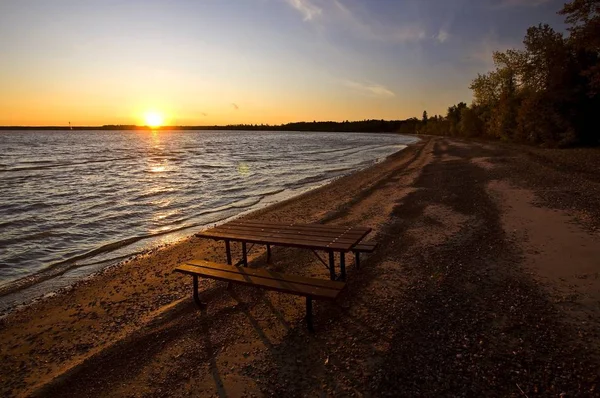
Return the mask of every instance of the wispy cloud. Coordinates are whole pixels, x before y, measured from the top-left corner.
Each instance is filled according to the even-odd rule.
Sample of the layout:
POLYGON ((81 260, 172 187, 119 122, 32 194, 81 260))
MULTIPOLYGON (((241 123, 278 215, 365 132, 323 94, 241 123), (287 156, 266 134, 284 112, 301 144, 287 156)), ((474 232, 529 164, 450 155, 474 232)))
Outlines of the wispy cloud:
POLYGON ((450 35, 446 30, 442 29, 441 28, 437 35, 435 36, 435 40, 442 44, 446 42, 449 39, 450 35))
POLYGON ((496 8, 524 7, 535 7, 549 2, 551 0, 496 0, 494 6, 496 8))
POLYGON ((320 7, 316 6, 311 0, 285 0, 288 4, 294 8, 302 14, 305 21, 311 21, 316 17, 321 15, 323 11, 320 7))
POLYGON ((386 24, 375 18, 367 10, 359 7, 357 3, 353 3, 354 7, 350 7, 343 0, 282 0, 299 12, 304 20, 313 24, 319 29, 336 29, 348 31, 354 35, 367 40, 397 43, 412 42, 427 39, 427 33, 424 27, 418 21, 412 21, 405 23, 386 24))
POLYGON ((371 19, 366 16, 362 15, 346 6, 339 0, 333 0, 337 13, 338 17, 343 23, 343 25, 352 27, 363 38, 380 41, 395 42, 408 42, 421 40, 427 37, 426 31, 421 24, 414 22, 403 24, 385 25, 371 19))
POLYGON ((390 40, 396 42, 406 42, 417 41, 425 39, 427 36, 426 30, 419 24, 415 23, 415 24, 406 25, 402 27, 400 27, 389 29, 382 29, 380 33, 374 32, 373 37, 380 40, 390 40))
POLYGON ((518 48, 522 45, 518 43, 511 43, 506 41, 500 40, 494 32, 491 32, 483 37, 471 50, 469 56, 470 59, 478 63, 489 71, 494 69, 493 53, 497 51, 505 51, 512 48, 518 48))
POLYGON ((382 98, 390 98, 395 97, 395 93, 386 87, 382 85, 374 83, 363 83, 347 80, 343 82, 344 85, 360 92, 365 95, 382 98))
POLYGON ((231 105, 233 108, 233 109, 237 111, 238 109, 239 111, 239 106, 235 103, 231 103, 231 105))

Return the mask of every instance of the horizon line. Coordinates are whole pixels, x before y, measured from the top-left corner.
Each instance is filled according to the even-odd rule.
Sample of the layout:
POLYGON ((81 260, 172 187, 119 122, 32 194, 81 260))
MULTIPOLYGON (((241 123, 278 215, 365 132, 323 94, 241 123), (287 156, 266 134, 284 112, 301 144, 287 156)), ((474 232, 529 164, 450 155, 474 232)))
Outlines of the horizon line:
POLYGON ((299 121, 276 124, 262 123, 249 123, 227 124, 201 125, 166 125, 153 127, 146 125, 124 124, 85 125, 0 125, 0 129, 33 129, 38 128, 49 129, 53 128, 60 129, 99 129, 106 128, 135 129, 164 130, 182 128, 210 128, 239 127, 243 126, 250 127, 279 127, 297 124, 315 124, 324 123, 347 124, 365 122, 381 122, 392 123, 405 122, 411 120, 419 120, 415 117, 403 119, 371 119, 336 121, 332 120, 310 121, 299 121))

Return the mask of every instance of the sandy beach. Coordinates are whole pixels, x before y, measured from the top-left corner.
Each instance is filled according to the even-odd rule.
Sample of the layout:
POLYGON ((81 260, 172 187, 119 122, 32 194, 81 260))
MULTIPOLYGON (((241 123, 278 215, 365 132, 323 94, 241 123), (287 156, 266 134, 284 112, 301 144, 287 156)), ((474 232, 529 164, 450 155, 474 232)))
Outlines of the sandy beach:
MULTIPOLYGON (((315 302, 315 334, 305 330, 303 298, 239 286, 227 291, 225 283, 200 280, 201 298, 210 305, 200 312, 191 299, 191 278, 171 272, 178 263, 194 258, 225 262, 223 243, 191 238, 129 260, 67 290, 7 316, 0 321, 0 396, 120 397, 127 396, 474 396, 599 395, 600 325, 600 150, 578 150, 577 156, 564 156, 564 151, 426 137, 421 141, 376 165, 301 196, 245 216, 249 219, 368 226, 374 229, 369 238, 380 243, 377 252, 361 258, 360 270, 348 263, 347 289, 336 303, 315 302)), ((272 270, 327 279, 329 271, 307 250, 274 247, 272 270)), ((256 248, 249 254, 250 267, 266 267, 265 248, 256 248)), ((240 258, 239 245, 233 245, 234 256, 240 258)))

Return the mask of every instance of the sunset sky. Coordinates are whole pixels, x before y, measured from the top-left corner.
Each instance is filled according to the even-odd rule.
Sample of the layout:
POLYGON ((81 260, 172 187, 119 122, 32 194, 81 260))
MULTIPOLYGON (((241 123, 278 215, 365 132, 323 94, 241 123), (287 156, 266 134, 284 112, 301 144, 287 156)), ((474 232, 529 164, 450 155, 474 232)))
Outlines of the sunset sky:
POLYGON ((430 114, 444 113, 447 107, 459 101, 471 102, 469 83, 480 72, 490 70, 492 51, 520 46, 527 27, 544 21, 563 31, 563 17, 556 15, 565 0, 178 0, 162 1, 140 0, 7 0, 0 2, 0 125, 68 125, 143 124, 147 112, 163 113, 166 124, 199 125, 242 123, 281 123, 306 120, 402 119, 420 115, 425 108, 430 114))

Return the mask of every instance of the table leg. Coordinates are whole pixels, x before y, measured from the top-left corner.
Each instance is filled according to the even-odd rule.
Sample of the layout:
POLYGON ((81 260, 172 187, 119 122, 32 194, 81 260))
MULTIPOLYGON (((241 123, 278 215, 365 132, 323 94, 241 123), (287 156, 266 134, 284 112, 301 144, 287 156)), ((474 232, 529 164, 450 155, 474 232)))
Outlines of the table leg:
POLYGON ((270 264, 271 262, 271 248, 269 244, 266 245, 267 249, 267 264, 270 264))
POLYGON ((345 280, 346 278, 345 258, 345 254, 344 252, 340 252, 340 273, 341 271, 340 278, 341 280, 345 280))
POLYGON ((227 259, 227 264, 231 265, 232 263, 231 253, 230 244, 229 240, 225 240, 225 244, 227 259))
POLYGON ((246 242, 243 242, 241 243, 242 247, 242 262, 244 267, 246 267, 248 266, 247 257, 246 246, 246 242))
POLYGON ((197 275, 193 275, 193 294, 194 302, 197 304, 201 303, 200 302, 198 294, 198 277, 197 275))
MULTIPOLYGON (((229 240, 225 240, 226 253, 227 259, 227 263, 228 265, 232 265, 232 258, 231 253, 230 242, 229 240)), ((230 281, 227 285, 227 290, 230 290, 232 287, 232 285, 230 281)))
POLYGON ((204 303, 202 303, 199 297, 198 290, 198 277, 197 275, 193 275, 193 298, 196 305, 201 308, 205 308, 207 305, 204 303))
POLYGON ((335 268, 335 263, 334 252, 331 250, 329 250, 329 262, 330 274, 330 278, 331 280, 335 280, 336 279, 335 268))

